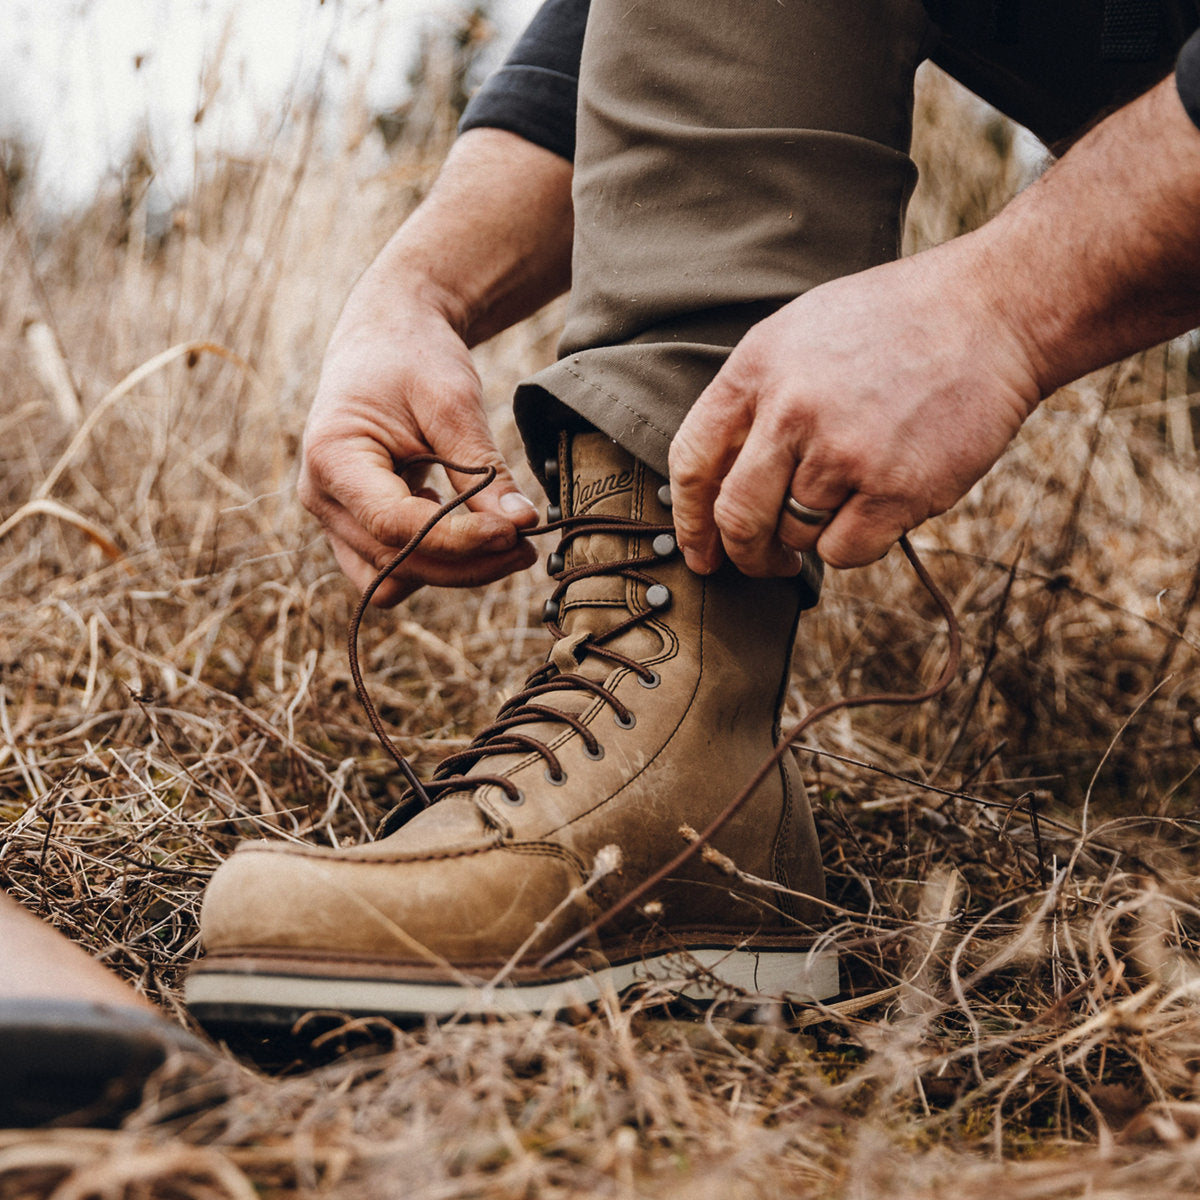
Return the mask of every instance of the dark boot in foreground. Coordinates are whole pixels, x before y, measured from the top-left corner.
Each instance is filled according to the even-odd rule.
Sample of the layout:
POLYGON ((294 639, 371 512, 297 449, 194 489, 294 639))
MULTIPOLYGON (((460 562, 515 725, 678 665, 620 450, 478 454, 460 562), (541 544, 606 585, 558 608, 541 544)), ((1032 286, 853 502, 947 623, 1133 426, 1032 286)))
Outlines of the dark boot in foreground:
POLYGON ((245 844, 213 875, 200 925, 207 956, 192 969, 187 1001, 201 1021, 287 1022, 312 1009, 407 1018, 468 1012, 549 1012, 647 981, 696 999, 823 999, 838 992, 837 955, 814 938, 824 879, 810 809, 790 753, 713 841, 718 855, 696 855, 642 903, 625 909, 573 954, 543 967, 537 961, 667 863, 723 809, 773 751, 798 613, 815 599, 811 579, 751 580, 729 569, 705 579, 690 573, 669 534, 670 514, 664 481, 600 433, 566 436, 550 472, 561 480, 561 508, 571 522, 549 568, 560 582, 546 618, 557 639, 546 662, 467 749, 444 762, 427 785, 429 808, 412 796, 385 824, 381 840, 342 850, 263 842, 245 844))

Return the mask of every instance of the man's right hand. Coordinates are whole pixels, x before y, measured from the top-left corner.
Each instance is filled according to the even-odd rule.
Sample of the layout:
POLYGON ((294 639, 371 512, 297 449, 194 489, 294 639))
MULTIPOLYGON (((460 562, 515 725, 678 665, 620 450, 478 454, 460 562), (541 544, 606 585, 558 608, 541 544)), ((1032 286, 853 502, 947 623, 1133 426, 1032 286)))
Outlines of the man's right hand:
MULTIPOLYGON (((325 525, 340 566, 361 591, 448 498, 432 490, 426 469, 405 470, 404 462, 425 453, 467 466, 494 466, 499 474, 493 483, 434 527, 419 548, 373 595, 375 605, 393 605, 424 584, 475 587, 532 564, 537 553, 518 533, 538 520, 533 503, 523 496, 496 447, 488 427, 470 347, 536 310, 568 285, 571 240, 571 164, 556 155, 503 130, 480 129, 465 133, 456 143, 428 197, 389 242, 352 291, 330 341, 305 434, 298 490, 301 501, 325 525)), ((464 491, 477 477, 450 473, 451 486, 464 491)))
MULTIPOLYGON (((497 467, 497 480, 460 509, 438 523, 415 552, 375 593, 374 603, 386 606, 400 601, 423 584, 466 587, 487 583, 530 565, 537 555, 531 544, 518 538, 518 530, 537 523, 536 507, 520 491, 493 442, 482 407, 480 383, 467 348, 445 317, 429 304, 393 296, 386 314, 364 315, 353 297, 330 343, 305 434, 299 488, 300 500, 325 526, 339 564, 360 592, 445 500, 426 483, 427 468, 403 469, 404 461, 428 453, 465 465, 497 467)), ((470 487, 475 477, 450 475, 456 490, 470 487)))

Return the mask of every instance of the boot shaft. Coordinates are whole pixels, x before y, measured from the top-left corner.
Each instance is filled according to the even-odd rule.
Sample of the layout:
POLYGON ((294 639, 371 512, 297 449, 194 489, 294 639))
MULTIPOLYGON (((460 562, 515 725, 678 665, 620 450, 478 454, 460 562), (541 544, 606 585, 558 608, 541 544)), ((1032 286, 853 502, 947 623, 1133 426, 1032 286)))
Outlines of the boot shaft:
POLYGON ((557 458, 546 463, 547 484, 557 484, 558 504, 551 517, 634 523, 628 531, 588 533, 569 537, 548 563, 552 577, 568 580, 546 607, 568 639, 603 639, 616 628, 634 621, 628 629, 602 643, 647 665, 687 645, 706 657, 732 707, 745 715, 748 704, 756 721, 767 710, 774 731, 787 680, 791 647, 799 614, 817 602, 820 584, 820 561, 807 559, 802 573, 791 579, 758 580, 743 576, 728 563, 711 576, 698 577, 686 566, 671 528, 670 492, 668 482, 601 433, 562 434, 557 458), (622 573, 611 568, 620 563, 637 563, 622 573))

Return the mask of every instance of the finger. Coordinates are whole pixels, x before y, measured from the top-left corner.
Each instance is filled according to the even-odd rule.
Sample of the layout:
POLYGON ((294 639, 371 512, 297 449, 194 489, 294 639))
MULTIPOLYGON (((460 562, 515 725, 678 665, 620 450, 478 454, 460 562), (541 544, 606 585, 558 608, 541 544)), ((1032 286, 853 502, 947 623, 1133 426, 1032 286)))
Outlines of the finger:
MULTIPOLYGON (((379 569, 371 562, 363 558, 356 550, 340 539, 330 536, 329 540, 340 568, 360 595, 365 591, 378 574, 379 569)), ((371 602, 375 606, 385 608, 393 606, 406 598, 420 587, 422 581, 402 571, 398 571, 381 583, 374 593, 371 602)))
MULTIPOLYGON (((536 551, 530 542, 524 541, 504 553, 477 556, 463 562, 452 563, 424 558, 418 552, 407 559, 377 587, 371 598, 371 604, 378 607, 392 607, 425 585, 441 587, 475 587, 490 583, 528 567, 536 560, 536 551)), ((381 568, 364 558, 344 542, 331 538, 331 544, 340 567, 361 594, 377 577, 381 568)))
POLYGON ((827 472, 817 472, 803 457, 795 470, 784 495, 777 528, 777 535, 782 544, 796 551, 808 551, 815 548, 823 531, 832 521, 849 496, 849 489, 844 481, 827 472), (799 506, 799 511, 788 506, 789 497, 799 506))
POLYGON ((816 545, 817 553, 828 566, 838 569, 866 566, 884 557, 899 538, 920 523, 897 501, 857 494, 850 496, 826 528, 820 532, 816 545))
MULTIPOLYGON (((538 511, 533 501, 521 491, 507 464, 495 445, 482 408, 478 402, 464 400, 436 412, 429 436, 435 453, 448 461, 470 467, 492 467, 497 473, 492 483, 467 502, 470 511, 491 515, 518 528, 530 527, 538 522, 538 511)), ((479 483, 479 476, 447 471, 450 482, 460 493, 479 483)))
MULTIPOLYGON (((362 559, 377 570, 388 562, 439 514, 442 503, 422 495, 409 495, 396 500, 386 513, 386 524, 380 531, 394 542, 384 541, 371 527, 365 527, 356 516, 340 505, 328 504, 319 515, 329 536, 347 545, 362 559)), ((520 544, 519 536, 512 523, 488 514, 480 514, 461 508, 439 518, 424 536, 414 556, 425 564, 440 562, 447 566, 462 567, 473 559, 508 552, 520 544)))
POLYGON ((719 374, 693 405, 671 443, 669 454, 669 466, 673 521, 679 546, 689 567, 700 574, 710 574, 720 566, 723 556, 721 537, 714 516, 714 508, 724 480, 750 427, 752 415, 739 388, 719 374))
MULTIPOLYGON (((516 528, 527 528, 537 524, 539 516, 536 504, 520 490, 503 460, 493 460, 486 464, 497 468, 497 477, 489 486, 468 500, 467 507, 472 512, 495 517, 509 523, 516 528)), ((460 476, 454 472, 448 472, 452 482, 460 490, 466 490, 478 482, 478 477, 460 476)))
MULTIPOLYGON (((393 469, 391 457, 373 437, 343 438, 323 454, 318 446, 309 454, 299 482, 300 498, 331 533, 345 541, 363 557, 380 563, 380 547, 399 549, 436 514, 439 504, 424 485, 424 467, 415 468, 415 476, 411 482, 393 469)), ((491 513, 460 510, 451 514, 434 528, 422 548, 425 554, 451 558, 512 548, 516 541, 516 526, 511 519, 491 513)))
MULTIPOLYGON (((374 430, 350 437, 334 428, 308 431, 298 489, 302 502, 328 527, 365 557, 372 558, 376 545, 402 547, 438 506, 437 493, 426 485, 429 464, 414 464, 406 469, 387 439, 374 430), (333 522, 344 512, 359 528, 333 522)), ((445 417, 436 413, 437 445, 428 446, 419 432, 410 440, 411 454, 434 452, 440 457, 469 466, 492 465, 497 471, 497 480, 436 530, 427 544, 427 552, 455 554, 513 546, 517 528, 531 526, 538 520, 535 505, 521 494, 492 441, 478 406, 468 397, 445 417)), ((455 490, 465 491, 479 483, 478 477, 454 472, 450 481, 455 490)))
POLYGON ((760 577, 795 573, 799 568, 797 556, 778 541, 777 532, 783 497, 795 467, 794 451, 780 439, 767 432, 760 417, 751 431, 724 479, 714 507, 714 516, 726 554, 744 574, 760 577))

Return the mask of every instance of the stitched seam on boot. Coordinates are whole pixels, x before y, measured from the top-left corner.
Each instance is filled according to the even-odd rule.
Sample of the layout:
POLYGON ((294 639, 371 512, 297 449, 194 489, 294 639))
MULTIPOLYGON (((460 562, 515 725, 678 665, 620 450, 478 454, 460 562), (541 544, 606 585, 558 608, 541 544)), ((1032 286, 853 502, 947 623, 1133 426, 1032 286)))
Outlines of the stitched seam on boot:
POLYGON ((541 841, 529 841, 523 842, 511 841, 496 848, 500 850, 540 857, 549 857, 556 858, 568 864, 579 875, 581 883, 590 874, 581 857, 566 847, 551 842, 541 841))
POLYGON ((443 861, 476 856, 496 851, 509 850, 559 858, 577 870, 582 878, 589 873, 578 856, 568 848, 544 841, 515 841, 498 839, 492 843, 476 847, 450 849, 425 853, 354 859, 336 859, 301 849, 294 852, 249 848, 238 853, 282 853, 291 858, 302 858, 327 864, 333 862, 352 867, 391 866, 398 864, 443 861))
POLYGON ((781 815, 774 842, 772 857, 775 881, 789 891, 777 893, 775 900, 784 916, 798 920, 796 898, 789 893, 796 889, 787 866, 786 849, 795 838, 794 823, 794 809, 791 783, 793 779, 782 761, 778 767, 781 778, 783 798, 781 815))
POLYGON ((566 600, 561 607, 564 613, 579 608, 597 608, 622 609, 627 607, 624 600, 609 600, 597 598, 596 599, 566 600))
POLYGON ((498 838, 490 843, 468 847, 450 848, 446 850, 350 859, 316 853, 306 848, 290 846, 275 848, 249 846, 238 850, 239 855, 245 856, 257 853, 277 854, 289 858, 300 858, 325 864, 337 863, 355 866, 388 865, 415 862, 438 861, 470 857, 491 852, 507 845, 506 841, 498 838))

